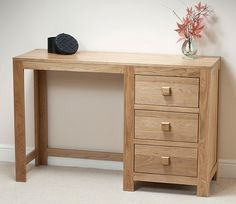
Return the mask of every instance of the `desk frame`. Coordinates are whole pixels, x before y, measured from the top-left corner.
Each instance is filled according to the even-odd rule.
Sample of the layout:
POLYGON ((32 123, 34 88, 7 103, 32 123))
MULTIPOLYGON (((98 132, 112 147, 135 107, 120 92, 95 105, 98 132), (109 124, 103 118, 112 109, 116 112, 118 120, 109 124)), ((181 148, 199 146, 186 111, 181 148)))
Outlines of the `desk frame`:
POLYGON ((73 55, 60 55, 50 54, 44 49, 37 49, 14 58, 13 59, 15 122, 16 176, 16 180, 26 182, 26 167, 29 162, 35 159, 35 165, 47 165, 48 156, 57 156, 107 160, 119 161, 123 161, 124 165, 123 178, 123 189, 127 191, 133 191, 135 182, 143 181, 152 182, 171 183, 197 186, 197 196, 208 196, 209 194, 211 180, 216 178, 218 166, 217 142, 218 138, 218 92, 219 72, 221 64, 219 57, 199 57, 194 60, 185 60, 182 56, 149 54, 100 52, 91 52, 83 51, 73 55), (47 74, 47 71, 60 71, 102 73, 122 74, 124 78, 124 143, 123 154, 107 152, 97 152, 81 150, 74 150, 50 148, 48 146, 47 74), (134 129, 134 109, 139 110, 166 111, 172 112, 195 113, 199 115, 198 128, 198 141, 195 143, 184 142, 140 139, 135 138, 134 129), (136 75, 148 75, 170 77, 199 78, 199 106, 195 107, 163 106, 159 104, 135 104, 135 92, 134 88, 136 75), (170 174, 153 174, 148 171, 144 172, 134 172, 135 159, 134 154, 134 148, 136 144, 156 146, 174 147, 191 148, 197 150, 197 176, 193 177, 170 174), (25 127, 24 75, 24 69, 30 69, 34 71, 35 127, 35 149, 26 156, 25 127))
POLYGON ((70 157, 92 159, 100 160, 123 161, 124 165, 123 178, 123 189, 127 191, 134 191, 133 170, 133 156, 134 146, 132 138, 134 137, 134 68, 131 66, 127 66, 103 64, 75 63, 65 63, 47 62, 19 59, 13 59, 14 96, 15 134, 15 139, 16 175, 16 181, 22 182, 26 182, 27 164, 35 159, 35 164, 36 166, 48 164, 48 156, 70 157), (124 143, 123 154, 119 153, 79 150, 75 150, 51 148, 48 147, 48 116, 47 93, 47 71, 71 71, 76 72, 109 73, 124 74, 124 143), (34 86, 35 130, 35 149, 27 155, 26 153, 25 124, 25 110, 24 87, 24 69, 30 69, 34 71, 34 86))

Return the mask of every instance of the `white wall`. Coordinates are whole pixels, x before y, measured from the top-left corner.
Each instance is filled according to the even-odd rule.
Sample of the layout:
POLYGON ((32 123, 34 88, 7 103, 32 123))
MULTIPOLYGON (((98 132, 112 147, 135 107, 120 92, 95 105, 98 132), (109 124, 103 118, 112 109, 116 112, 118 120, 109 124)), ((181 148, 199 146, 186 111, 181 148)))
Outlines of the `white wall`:
MULTIPOLYGON (((0 125, 0 145, 10 145, 14 144, 13 129, 13 103, 12 80, 12 57, 35 48, 46 48, 47 37, 63 32, 72 34, 80 41, 80 50, 91 50, 114 51, 160 53, 180 54, 180 44, 176 43, 178 37, 174 30, 176 26, 176 17, 162 5, 164 4, 174 9, 182 15, 185 11, 184 1, 188 6, 198 1, 190 0, 167 0, 163 1, 153 0, 71 0, 64 1, 52 0, 23 0, 19 1, 9 0, 0 0, 0 125)), ((50 146, 61 147, 91 149, 122 152, 123 137, 123 81, 122 76, 116 75, 96 74, 49 73, 49 122, 50 146)), ((220 104, 219 155, 220 159, 236 160, 236 107, 236 62, 235 51, 236 43, 235 39, 236 33, 235 25, 236 15, 236 1, 232 0, 208 0, 207 2, 215 11, 215 16, 210 20, 204 37, 199 43, 199 54, 208 55, 216 55, 223 56, 220 87, 220 104)), ((32 77, 31 73, 26 73, 26 83, 27 131, 28 145, 33 146, 33 136, 32 77)))

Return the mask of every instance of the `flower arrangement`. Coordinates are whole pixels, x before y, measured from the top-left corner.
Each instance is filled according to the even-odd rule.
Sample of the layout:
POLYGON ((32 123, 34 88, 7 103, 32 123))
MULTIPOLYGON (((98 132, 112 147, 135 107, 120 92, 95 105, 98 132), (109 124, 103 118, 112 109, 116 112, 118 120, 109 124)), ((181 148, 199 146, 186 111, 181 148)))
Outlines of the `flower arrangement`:
POLYGON ((200 1, 198 4, 193 7, 187 7, 186 12, 187 10, 187 12, 186 16, 182 19, 178 16, 176 12, 173 10, 174 15, 179 19, 179 22, 177 22, 177 27, 178 27, 175 31, 177 32, 180 37, 178 41, 177 42, 184 40, 185 42, 182 47, 182 51, 186 56, 190 56, 195 55, 197 51, 196 50, 193 45, 193 40, 195 40, 202 37, 202 32, 204 28, 204 21, 205 17, 209 16, 211 12, 207 4, 202 4, 200 1))

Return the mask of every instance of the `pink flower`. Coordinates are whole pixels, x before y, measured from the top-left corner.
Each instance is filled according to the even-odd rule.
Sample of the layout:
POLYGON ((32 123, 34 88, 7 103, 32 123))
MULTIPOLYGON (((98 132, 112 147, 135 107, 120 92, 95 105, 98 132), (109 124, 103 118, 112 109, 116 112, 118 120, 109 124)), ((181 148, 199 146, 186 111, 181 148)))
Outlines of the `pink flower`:
POLYGON ((193 8, 191 7, 189 8, 187 8, 187 15, 192 16, 193 14, 193 8))
POLYGON ((179 41, 191 38, 197 39, 202 37, 202 34, 201 34, 204 28, 204 18, 209 15, 210 12, 208 7, 206 4, 204 5, 200 2, 193 8, 194 7, 189 7, 186 9, 187 13, 185 17, 181 20, 178 15, 174 12, 174 13, 180 20, 180 22, 177 22, 177 29, 175 30, 178 34, 180 37, 179 41))
POLYGON ((201 11, 207 8, 207 5, 202 5, 202 3, 200 1, 196 6, 195 4, 195 9, 196 7, 197 11, 201 11))

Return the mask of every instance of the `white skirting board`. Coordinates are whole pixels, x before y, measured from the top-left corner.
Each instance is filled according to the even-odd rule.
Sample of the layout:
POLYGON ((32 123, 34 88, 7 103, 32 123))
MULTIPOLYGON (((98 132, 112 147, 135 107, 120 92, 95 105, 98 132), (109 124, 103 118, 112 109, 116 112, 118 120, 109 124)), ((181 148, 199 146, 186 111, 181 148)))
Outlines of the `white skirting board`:
POLYGON ((230 178, 236 178, 236 160, 230 159, 231 160, 221 159, 219 161, 218 167, 219 173, 219 177, 230 178))
MULTIPOLYGON (((49 165, 60 166, 82 167, 89 168, 105 169, 116 170, 122 170, 123 168, 123 163, 121 162, 107 161, 94 160, 82 159, 73 158, 53 157, 49 157, 48 161, 49 165)), ((220 159, 219 162, 219 177, 230 178, 236 178, 236 160, 230 160, 220 159)), ((0 162, 14 162, 15 158, 14 147, 10 145, 0 145, 0 162)), ((27 148, 27 152, 30 152, 33 148, 28 147, 30 148, 27 148)))

